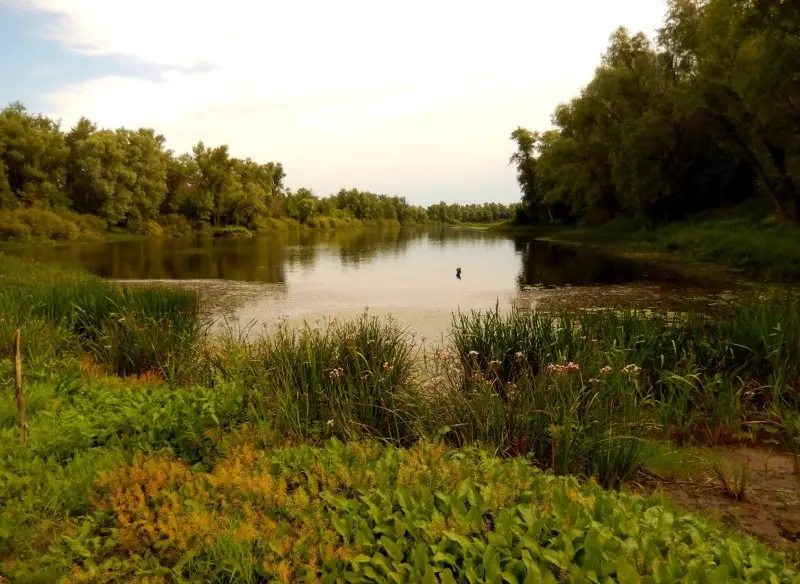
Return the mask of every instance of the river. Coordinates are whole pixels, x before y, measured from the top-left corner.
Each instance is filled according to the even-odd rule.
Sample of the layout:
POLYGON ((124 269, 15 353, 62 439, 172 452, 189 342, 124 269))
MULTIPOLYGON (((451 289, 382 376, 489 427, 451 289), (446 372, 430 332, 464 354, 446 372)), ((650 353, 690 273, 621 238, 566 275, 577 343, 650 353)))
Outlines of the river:
POLYGON ((131 282, 157 282, 176 283, 198 289, 210 314, 220 323, 251 332, 287 319, 290 324, 317 323, 329 317, 350 318, 367 308, 373 313, 388 314, 426 338, 440 337, 446 330, 453 311, 530 306, 555 299, 578 298, 583 305, 614 305, 636 299, 639 304, 674 305, 677 301, 720 293, 720 289, 659 266, 605 255, 593 251, 475 229, 448 227, 420 227, 403 229, 330 232, 275 233, 248 238, 230 238, 175 240, 161 238, 18 247, 4 251, 31 258, 78 265, 105 278, 131 282), (460 280, 455 276, 458 267, 462 270, 460 280))

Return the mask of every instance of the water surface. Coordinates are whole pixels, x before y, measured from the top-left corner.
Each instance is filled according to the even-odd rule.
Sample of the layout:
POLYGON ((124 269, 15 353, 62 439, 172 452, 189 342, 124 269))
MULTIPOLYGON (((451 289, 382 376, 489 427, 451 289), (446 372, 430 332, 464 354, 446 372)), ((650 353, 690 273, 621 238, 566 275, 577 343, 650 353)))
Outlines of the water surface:
POLYGON ((278 233, 248 238, 173 240, 159 238, 112 242, 98 242, 16 248, 7 252, 43 260, 80 265, 103 277, 122 281, 176 282, 199 289, 212 314, 241 325, 271 325, 284 318, 293 323, 316 322, 326 317, 353 317, 366 308, 375 313, 390 314, 424 336, 441 336, 455 310, 485 309, 525 304, 578 287, 589 297, 613 289, 626 289, 644 284, 674 295, 676 286, 685 289, 685 279, 668 270, 639 262, 614 258, 584 249, 465 228, 408 228, 397 230, 370 230, 343 232, 278 233), (461 280, 456 278, 457 267, 463 268, 461 280))

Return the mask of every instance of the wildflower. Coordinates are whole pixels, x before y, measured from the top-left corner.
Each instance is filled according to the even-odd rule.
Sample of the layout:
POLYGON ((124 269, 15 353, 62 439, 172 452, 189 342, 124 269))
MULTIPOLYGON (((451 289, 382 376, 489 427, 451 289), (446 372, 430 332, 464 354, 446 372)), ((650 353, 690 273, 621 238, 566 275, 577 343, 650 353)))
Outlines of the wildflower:
POLYGON ((126 318, 126 317, 123 316, 118 319, 119 324, 120 323, 121 323, 125 322, 126 318))
POLYGON ((517 388, 516 384, 510 382, 507 386, 507 396, 509 401, 512 402, 516 400, 517 396, 517 388))
POLYGON ((332 379, 337 381, 341 379, 343 374, 343 369, 341 368, 335 368, 330 371, 329 376, 332 379))
POLYGON ((518 351, 515 356, 517 360, 522 361, 524 358, 524 354, 520 351, 518 351))
POLYGON ((556 364, 552 364, 548 365, 548 369, 551 373, 562 374, 567 374, 575 372, 580 372, 583 368, 578 364, 572 361, 564 365, 556 364))
POLYGON ((334 425, 334 421, 333 419, 329 419, 327 422, 327 424, 330 428, 331 427, 334 425))
POLYGON ((600 379, 596 378, 592 378, 588 380, 590 384, 595 385, 600 383, 600 379))
POLYGON ((612 373, 613 371, 612 367, 608 366, 606 366, 601 369, 601 373, 607 375, 612 373))
POLYGON ((630 374, 634 374, 638 373, 641 369, 641 368, 634 364, 628 364, 630 365, 626 365, 623 369, 623 372, 630 374))
POLYGON ((394 367, 389 362, 385 362, 383 365, 383 368, 385 372, 390 372, 392 371, 394 367))
POLYGON ((477 358, 479 354, 477 351, 473 350, 472 349, 469 353, 469 356, 473 358, 477 358))
POLYGON ((592 344, 596 345, 600 343, 601 342, 597 339, 592 339, 591 342, 592 344))
POLYGON ((493 360, 489 362, 489 367, 492 368, 499 367, 500 363, 498 360, 493 360))

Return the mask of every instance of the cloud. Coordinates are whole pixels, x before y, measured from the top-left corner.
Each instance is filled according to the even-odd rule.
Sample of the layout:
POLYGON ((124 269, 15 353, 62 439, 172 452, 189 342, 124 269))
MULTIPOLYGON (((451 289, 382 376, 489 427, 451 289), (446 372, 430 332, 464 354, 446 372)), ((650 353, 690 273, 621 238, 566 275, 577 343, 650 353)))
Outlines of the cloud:
POLYGON ((292 186, 308 185, 323 194, 348 185, 384 192, 395 192, 424 203, 433 197, 453 200, 518 199, 513 170, 505 166, 511 146, 507 137, 517 124, 545 128, 556 104, 571 97, 590 77, 613 29, 620 24, 650 32, 658 25, 665 9, 663 0, 509 0, 462 2, 447 0, 407 0, 401 4, 359 0, 288 0, 284 2, 244 0, 5 0, 49 15, 52 24, 40 32, 69 50, 97 57, 111 57, 149 64, 155 74, 144 77, 107 76, 60 88, 48 97, 52 112, 70 124, 83 114, 105 126, 152 126, 167 136, 170 147, 183 151, 200 139, 212 144, 227 143, 235 155, 285 162, 292 186))

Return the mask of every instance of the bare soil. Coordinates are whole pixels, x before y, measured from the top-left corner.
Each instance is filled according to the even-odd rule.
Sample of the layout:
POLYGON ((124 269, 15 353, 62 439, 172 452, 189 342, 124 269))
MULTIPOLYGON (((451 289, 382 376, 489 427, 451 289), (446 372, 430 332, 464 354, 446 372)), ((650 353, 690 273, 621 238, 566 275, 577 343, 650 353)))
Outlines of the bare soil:
POLYGON ((794 473, 794 465, 791 456, 758 448, 737 446, 697 450, 698 460, 706 460, 717 456, 733 474, 746 472, 742 497, 737 500, 732 494, 730 488, 726 490, 719 476, 708 464, 700 463, 692 466, 685 475, 678 477, 661 476, 652 472, 640 486, 647 492, 659 492, 677 504, 699 514, 713 517, 734 528, 751 534, 796 558, 800 558, 800 477, 794 473))

